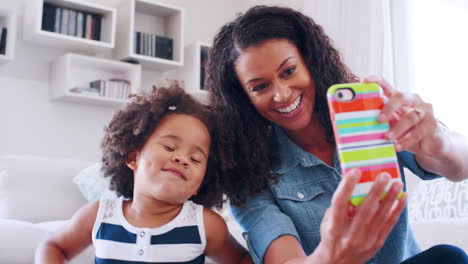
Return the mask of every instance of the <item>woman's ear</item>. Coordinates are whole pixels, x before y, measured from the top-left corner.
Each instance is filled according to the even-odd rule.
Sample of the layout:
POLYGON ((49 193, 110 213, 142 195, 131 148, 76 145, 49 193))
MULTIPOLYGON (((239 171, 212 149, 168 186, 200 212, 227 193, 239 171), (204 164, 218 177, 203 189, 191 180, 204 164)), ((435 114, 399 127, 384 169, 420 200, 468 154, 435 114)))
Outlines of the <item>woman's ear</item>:
POLYGON ((136 151, 132 151, 127 155, 126 162, 127 166, 133 171, 135 171, 137 167, 137 163, 136 160, 137 156, 137 152, 136 151))

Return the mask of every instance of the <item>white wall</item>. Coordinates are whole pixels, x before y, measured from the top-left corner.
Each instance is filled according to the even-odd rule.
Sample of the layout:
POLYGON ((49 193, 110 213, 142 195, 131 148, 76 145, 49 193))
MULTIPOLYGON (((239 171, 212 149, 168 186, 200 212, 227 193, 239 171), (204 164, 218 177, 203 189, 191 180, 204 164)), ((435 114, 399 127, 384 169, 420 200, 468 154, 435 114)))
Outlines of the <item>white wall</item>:
MULTIPOLYGON (((48 63, 66 51, 47 47, 42 47, 23 41, 23 11, 26 0, 0 0, 0 7, 16 9, 18 17, 15 61, 0 66, 0 154, 29 154, 99 161, 100 157, 99 143, 103 135, 103 127, 111 118, 114 110, 110 108, 80 104, 50 101, 48 97, 48 63)), ((287 5, 300 10, 303 5, 303 0, 283 1, 252 1, 244 0, 240 1, 222 0, 162 0, 160 1, 182 7, 185 11, 185 44, 187 45, 197 40, 210 43, 221 25, 233 19, 237 13, 245 11, 248 7, 258 4, 278 4, 287 5)), ((161 73, 143 70, 142 83, 142 88, 150 88, 158 79, 166 77, 175 78, 176 71, 161 73)), ((122 0, 93 0, 93 1, 114 6, 122 0)), ((110 58, 110 53, 96 54, 101 57, 110 58)))

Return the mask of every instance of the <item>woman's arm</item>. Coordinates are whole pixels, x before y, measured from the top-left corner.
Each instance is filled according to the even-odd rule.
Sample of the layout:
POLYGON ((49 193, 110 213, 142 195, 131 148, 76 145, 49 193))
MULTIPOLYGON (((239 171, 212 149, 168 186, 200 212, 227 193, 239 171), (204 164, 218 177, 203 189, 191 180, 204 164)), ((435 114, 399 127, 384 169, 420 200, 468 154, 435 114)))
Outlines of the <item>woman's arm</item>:
POLYGON ((331 206, 327 211, 321 225, 321 241, 315 251, 310 255, 306 257, 299 242, 292 236, 283 236, 275 240, 267 250, 264 263, 312 263, 328 264, 363 263, 369 259, 381 248, 404 208, 406 203, 406 195, 400 199, 396 199, 402 188, 402 183, 396 181, 392 186, 384 199, 379 203, 379 199, 390 179, 388 175, 381 175, 375 182, 370 192, 358 209, 355 215, 351 215, 348 202, 352 192, 360 177, 360 170, 354 170, 344 176, 333 196, 331 206))
POLYGON ((204 209, 204 221, 207 244, 205 251, 206 255, 213 259, 217 263, 231 263, 235 264, 242 263, 253 263, 247 250, 244 249, 230 234, 223 218, 216 213, 208 209, 204 209))
POLYGON ((75 213, 69 223, 64 228, 59 230, 54 233, 46 240, 41 243, 36 250, 35 259, 35 264, 47 264, 64 263, 78 254, 92 243, 92 231, 95 221, 99 205, 99 201, 95 201, 84 206, 75 213))
POLYGON ((379 122, 390 122, 391 128, 387 135, 387 139, 395 141, 397 151, 407 150, 413 153, 419 165, 425 170, 442 175, 452 181, 460 181, 468 178, 468 163, 464 160, 468 155, 468 143, 466 139, 458 133, 450 131, 435 118, 431 104, 424 102, 418 95, 399 92, 393 89, 389 83, 374 76, 369 76, 362 81, 365 82, 375 82, 381 86, 386 96, 390 99, 383 108, 379 117, 379 122))

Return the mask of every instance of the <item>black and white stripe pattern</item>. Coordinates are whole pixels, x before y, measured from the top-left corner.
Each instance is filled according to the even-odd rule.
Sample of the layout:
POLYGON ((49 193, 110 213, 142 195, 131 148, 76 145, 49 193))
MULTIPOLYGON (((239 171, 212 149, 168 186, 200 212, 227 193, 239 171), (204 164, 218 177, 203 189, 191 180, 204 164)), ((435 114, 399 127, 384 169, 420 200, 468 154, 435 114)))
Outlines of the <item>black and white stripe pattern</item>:
POLYGON ((135 227, 128 223, 123 215, 122 209, 123 201, 122 197, 113 199, 105 199, 101 200, 97 218, 93 230, 93 242, 96 252, 96 258, 95 263, 102 264, 109 264, 150 263, 185 263, 189 264, 204 263, 205 258, 204 254, 204 250, 206 246, 206 241, 203 218, 203 207, 190 201, 185 202, 179 215, 166 225, 156 228, 141 228, 135 227))

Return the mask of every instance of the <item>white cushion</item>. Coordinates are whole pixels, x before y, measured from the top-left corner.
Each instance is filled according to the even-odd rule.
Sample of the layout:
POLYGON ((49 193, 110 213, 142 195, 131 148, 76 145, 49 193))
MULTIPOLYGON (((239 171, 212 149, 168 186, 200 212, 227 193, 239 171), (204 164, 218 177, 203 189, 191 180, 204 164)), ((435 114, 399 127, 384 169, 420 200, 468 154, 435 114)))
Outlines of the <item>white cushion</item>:
POLYGON ((409 213, 409 219, 417 240, 423 250, 438 244, 449 244, 458 246, 468 252, 468 221, 468 180, 461 182, 450 182, 444 178, 428 181, 420 181, 412 192, 408 203, 409 213))
MULTIPOLYGON (((0 263, 17 264, 29 264, 34 263, 34 257, 35 251, 40 242, 46 238, 49 234, 63 226, 68 221, 57 221, 35 224, 23 221, 6 219, 0 219, 0 263)), ((71 261, 69 263, 73 264, 94 263, 94 247, 90 246, 71 261)))
POLYGON ((108 197, 115 197, 114 193, 108 189, 110 178, 105 178, 101 172, 101 163, 97 163, 93 165, 82 170, 73 178, 73 183, 77 184, 82 194, 89 203, 96 200, 100 200, 103 196, 108 197))
POLYGON ((33 263, 35 250, 41 240, 45 238, 48 232, 30 223, 16 220, 0 219, 0 263, 19 264, 28 264, 33 263))
POLYGON ((91 162, 85 161, 62 159, 46 158, 30 156, 0 156, 0 171, 4 171, 0 175, 0 218, 23 220, 33 222, 69 219, 76 210, 86 202, 76 185, 72 183, 72 178, 83 168, 89 166, 91 162))

